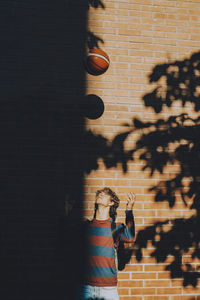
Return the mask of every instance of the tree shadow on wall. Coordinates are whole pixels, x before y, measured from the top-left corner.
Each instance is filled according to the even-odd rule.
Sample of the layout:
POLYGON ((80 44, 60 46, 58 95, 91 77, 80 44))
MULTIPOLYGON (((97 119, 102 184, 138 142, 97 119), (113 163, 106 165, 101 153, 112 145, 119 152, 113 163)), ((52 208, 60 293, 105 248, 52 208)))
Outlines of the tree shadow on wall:
MULTIPOLYGON (((89 10, 90 8, 99 9, 104 9, 106 8, 104 3, 100 0, 80 0, 76 1, 70 0, 65 0, 65 4, 68 10, 69 9, 73 9, 80 5, 81 3, 81 7, 85 7, 85 9, 89 10)), ((104 40, 93 32, 94 31, 88 30, 86 33, 86 46, 90 49, 95 48, 99 48, 99 43, 103 44, 104 42, 104 40)))
MULTIPOLYGON (((189 210, 193 210, 193 215, 189 218, 180 218, 158 222, 151 226, 148 226, 139 232, 135 243, 137 260, 142 262, 142 249, 147 247, 150 241, 154 248, 151 255, 158 262, 164 262, 169 258, 173 260, 166 268, 170 273, 172 278, 183 278, 183 286, 189 285, 196 286, 200 277, 199 268, 192 263, 200 260, 200 171, 199 167, 200 161, 200 117, 192 115, 191 108, 188 113, 183 113, 174 115, 167 118, 161 118, 156 121, 148 122, 134 118, 133 123, 124 135, 128 135, 138 131, 142 134, 136 143, 136 147, 130 151, 133 157, 140 152, 139 157, 144 163, 143 171, 149 169, 152 176, 155 172, 163 173, 168 165, 178 165, 180 170, 175 173, 171 173, 171 179, 160 182, 149 190, 155 192, 155 202, 167 201, 172 209, 177 201, 177 195, 180 195, 185 207, 189 210), (187 260, 183 257, 187 254, 187 260)), ((167 64, 162 64, 155 67, 150 76, 150 83, 157 83, 157 87, 150 93, 146 94, 143 98, 144 103, 146 107, 151 107, 158 115, 166 106, 170 108, 178 102, 184 107, 188 103, 192 105, 195 113, 200 110, 200 52, 194 54, 188 59, 167 64)))
POLYGON ((101 43, 102 44, 104 43, 103 39, 100 37, 96 35, 91 31, 88 31, 87 34, 87 41, 86 39, 88 49, 99 48, 100 48, 99 44, 101 43))
POLYGON ((200 109, 200 53, 198 52, 193 54, 190 58, 179 61, 157 65, 153 70, 149 78, 150 83, 158 84, 153 91, 147 94, 143 97, 144 105, 153 109, 156 114, 161 113, 165 107, 169 108, 175 105, 181 104, 183 108, 188 104, 192 105, 193 109, 189 108, 187 112, 172 115, 166 118, 162 117, 154 121, 146 121, 134 118, 132 124, 127 125, 127 131, 118 135, 110 142, 101 135, 94 135, 91 131, 85 132, 83 149, 86 160, 81 160, 83 163, 83 169, 89 173, 93 169, 98 169, 98 157, 102 158, 107 168, 113 167, 120 163, 124 172, 128 172, 128 162, 138 156, 144 163, 143 171, 149 170, 151 176, 156 172, 163 174, 169 165, 173 165, 178 166, 178 171, 170 174, 171 178, 169 180, 161 181, 149 190, 155 192, 155 202, 167 201, 171 210, 180 198, 186 209, 191 210, 192 216, 188 218, 184 217, 172 220, 171 218, 162 222, 156 222, 153 226, 148 226, 143 230, 138 233, 135 245, 135 253, 138 261, 142 261, 142 249, 147 247, 150 241, 154 248, 151 255, 158 262, 165 262, 169 259, 173 261, 167 265, 166 270, 170 271, 171 278, 183 278, 183 286, 189 285, 196 286, 200 276, 199 267, 192 263, 199 262, 200 256, 200 166, 200 117, 191 113, 198 113, 200 109), (136 142, 136 146, 127 152, 124 147, 124 143, 129 135, 136 132, 140 132, 140 137, 136 142))
MULTIPOLYGON (((172 278, 182 277, 184 286, 190 285, 196 286, 200 277, 199 268, 192 263, 200 260, 200 172, 199 168, 200 158, 200 117, 192 115, 192 109, 190 108, 188 113, 183 113, 160 119, 154 122, 144 122, 134 118, 134 129, 143 132, 141 138, 137 141, 135 150, 141 150, 140 159, 145 162, 144 170, 149 169, 152 175, 157 171, 162 174, 169 164, 180 166, 176 174, 171 173, 170 179, 165 181, 161 181, 155 186, 150 189, 155 192, 155 202, 167 201, 172 209, 178 200, 177 195, 180 195, 183 203, 188 210, 193 210, 193 215, 189 218, 179 218, 156 223, 139 232, 136 243, 137 250, 135 255, 139 261, 142 259, 142 248, 147 248, 147 242, 150 241, 154 247, 151 256, 155 258, 157 262, 164 262, 171 257, 172 261, 166 268, 170 273, 172 278), (188 255, 187 260, 184 256, 188 255)), ((150 77, 150 83, 157 83, 158 85, 151 93, 147 94, 143 97, 144 103, 146 107, 152 107, 156 113, 161 112, 165 106, 170 107, 178 102, 184 107, 187 103, 193 107, 193 112, 198 112, 200 109, 200 52, 194 54, 188 59, 167 64, 162 64, 155 67, 150 77), (165 85, 159 84, 164 79, 165 85)))

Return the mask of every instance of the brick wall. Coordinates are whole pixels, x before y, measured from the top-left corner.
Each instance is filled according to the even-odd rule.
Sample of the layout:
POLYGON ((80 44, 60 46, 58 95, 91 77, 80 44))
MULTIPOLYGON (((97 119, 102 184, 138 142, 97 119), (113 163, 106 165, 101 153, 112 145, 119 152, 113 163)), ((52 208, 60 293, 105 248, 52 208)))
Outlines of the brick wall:
MULTIPOLYGON (((105 8, 90 8, 88 15, 88 29, 104 41, 98 45, 108 53, 111 61, 110 67, 104 75, 96 76, 87 75, 87 94, 95 94, 101 97, 105 106, 105 110, 102 116, 95 120, 86 119, 86 129, 103 136, 110 141, 118 134, 127 131, 126 123, 131 123, 132 118, 139 118, 145 121, 154 121, 158 118, 166 118, 171 115, 183 112, 191 112, 195 115, 189 104, 183 109, 178 101, 173 107, 162 110, 160 114, 156 114, 152 108, 146 108, 142 100, 144 94, 150 92, 155 86, 148 81, 148 76, 156 65, 190 58, 193 53, 198 51, 200 46, 200 0, 163 1, 159 0, 108 0, 104 2, 105 8)), ((86 217, 92 217, 94 206, 94 196, 97 189, 104 186, 109 186, 120 196, 121 202, 118 213, 118 220, 124 222, 125 196, 128 191, 135 191, 137 200, 134 209, 137 232, 158 221, 191 216, 196 212, 187 208, 179 197, 172 210, 166 202, 154 202, 155 193, 148 190, 162 179, 170 179, 179 169, 179 164, 169 165, 161 176, 158 171, 151 177, 148 170, 142 171, 143 161, 136 157, 135 161, 128 161, 128 172, 123 172, 120 162, 110 168, 106 166, 102 158, 98 158, 98 167, 85 176, 85 208, 84 213, 86 217)), ((147 300, 156 299, 168 300, 187 299, 197 299, 200 292, 200 286, 195 288, 191 286, 183 287, 183 280, 178 278, 171 279, 169 271, 164 270, 172 258, 168 257, 163 263, 157 263, 150 255, 153 249, 150 243, 148 249, 143 249, 143 258, 139 263, 133 252, 131 260, 124 270, 119 272, 119 281, 118 288, 121 300, 130 299, 143 299, 147 300)), ((134 145, 139 136, 138 131, 127 139, 125 145, 126 149, 131 149, 134 145)), ((187 261, 188 257, 186 253, 183 260, 187 261)))

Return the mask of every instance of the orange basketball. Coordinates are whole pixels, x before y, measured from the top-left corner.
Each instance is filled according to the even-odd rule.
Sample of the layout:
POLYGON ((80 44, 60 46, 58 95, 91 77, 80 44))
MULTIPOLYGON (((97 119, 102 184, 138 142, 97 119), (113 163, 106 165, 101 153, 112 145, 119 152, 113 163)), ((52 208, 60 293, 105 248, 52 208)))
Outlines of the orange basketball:
POLYGON ((110 63, 109 56, 102 50, 98 48, 93 48, 92 50, 91 48, 87 54, 86 61, 86 69, 88 73, 96 76, 105 73, 108 68, 110 63))

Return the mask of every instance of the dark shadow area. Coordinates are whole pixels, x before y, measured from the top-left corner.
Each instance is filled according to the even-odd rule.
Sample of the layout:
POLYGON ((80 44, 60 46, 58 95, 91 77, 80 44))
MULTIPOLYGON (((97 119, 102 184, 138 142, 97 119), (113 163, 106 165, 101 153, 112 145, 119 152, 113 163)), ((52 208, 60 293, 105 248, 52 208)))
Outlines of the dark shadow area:
POLYGON ((86 7, 88 10, 91 6, 92 7, 96 9, 101 8, 101 9, 105 9, 105 3, 104 5, 103 1, 99 0, 78 0, 75 2, 72 0, 66 0, 62 1, 64 2, 67 8, 78 7, 76 6, 86 7))
POLYGON ((133 159, 132 156, 133 150, 126 152, 124 148, 124 144, 125 140, 129 134, 129 132, 120 134, 113 139, 113 141, 110 141, 101 134, 94 134, 91 130, 87 130, 89 131, 84 132, 82 140, 80 141, 82 150, 82 153, 79 154, 86 159, 81 160, 82 167, 86 173, 90 173, 92 169, 93 170, 97 170, 99 166, 98 165, 98 158, 102 158, 105 164, 106 168, 116 167, 118 163, 122 166, 123 171, 126 172, 127 170, 127 162, 133 159))
POLYGON ((81 271, 78 257, 79 241, 79 232, 74 240, 69 229, 64 225, 67 221, 64 215, 65 196, 73 194, 76 205, 76 220, 80 219, 82 215, 83 187, 83 171, 80 167, 80 142, 84 129, 84 117, 74 109, 74 104, 85 94, 85 71, 83 67, 83 58, 85 54, 87 12, 88 6, 80 2, 76 7, 67 7, 64 1, 41 0, 37 1, 16 1, 12 0, 0 2, 1 32, 1 42, 0 57, 1 61, 0 76, 0 180, 1 184, 0 195, 0 267, 1 281, 0 298, 6 300, 73 299, 76 281, 81 271))

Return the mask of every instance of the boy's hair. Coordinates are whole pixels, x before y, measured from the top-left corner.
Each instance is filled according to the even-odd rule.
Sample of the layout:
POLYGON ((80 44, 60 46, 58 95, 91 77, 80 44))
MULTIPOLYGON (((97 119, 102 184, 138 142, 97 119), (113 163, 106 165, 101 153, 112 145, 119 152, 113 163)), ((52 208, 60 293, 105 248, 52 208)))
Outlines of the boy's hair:
MULTIPOLYGON (((113 192, 110 188, 106 187, 103 187, 105 188, 96 191, 96 198, 97 198, 99 194, 103 192, 111 197, 111 201, 114 202, 114 205, 111 206, 110 209, 109 213, 110 217, 114 219, 115 220, 117 214, 116 211, 119 205, 120 201, 120 200, 114 191, 113 192)), ((96 213, 97 205, 95 205, 95 215, 96 213)))

